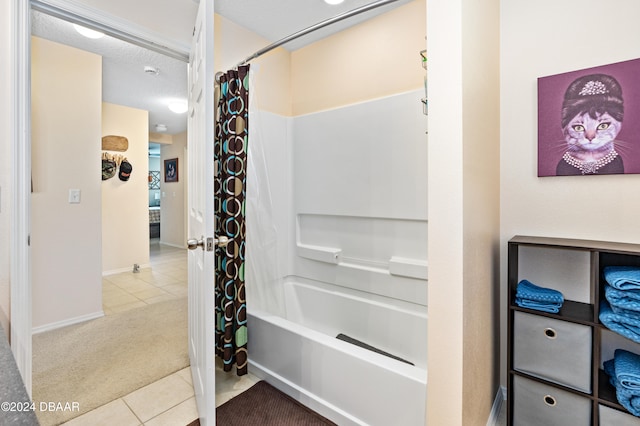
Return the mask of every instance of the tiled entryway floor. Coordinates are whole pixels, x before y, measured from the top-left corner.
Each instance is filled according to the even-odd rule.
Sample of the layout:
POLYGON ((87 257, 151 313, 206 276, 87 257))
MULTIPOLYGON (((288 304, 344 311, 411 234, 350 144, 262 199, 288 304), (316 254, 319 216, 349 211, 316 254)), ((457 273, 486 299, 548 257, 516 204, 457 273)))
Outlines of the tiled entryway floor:
POLYGON ((103 309, 106 315, 124 311, 175 298, 187 296, 187 253, 185 249, 177 248, 160 244, 156 241, 152 241, 150 248, 150 267, 140 269, 138 273, 131 271, 124 272, 103 277, 103 309))
MULTIPOLYGON (((63 425, 68 426, 109 426, 114 425, 129 426, 176 426, 187 425, 198 417, 190 369, 188 367, 72 420, 63 425)), ((187 251, 183 249, 162 245, 152 239, 150 253, 150 268, 142 268, 139 273, 127 272, 107 276, 103 278, 103 309, 107 315, 178 297, 187 297, 187 251)), ((254 385, 259 379, 250 374, 238 378, 234 373, 224 373, 217 363, 216 368, 216 407, 254 385)))
POLYGON ((177 372, 74 419, 64 424, 66 426, 108 426, 112 425, 129 426, 147 425, 152 426, 185 426, 198 417, 191 376, 190 369, 186 368, 177 372))
MULTIPOLYGON (((68 426, 110 426, 114 425, 125 426, 186 426, 198 417, 197 410, 191 376, 190 368, 186 368, 175 373, 72 420, 63 425, 68 426)), ((220 405, 247 389, 260 380, 251 374, 239 377, 232 373, 224 373, 217 364, 216 369, 216 407, 220 405)))

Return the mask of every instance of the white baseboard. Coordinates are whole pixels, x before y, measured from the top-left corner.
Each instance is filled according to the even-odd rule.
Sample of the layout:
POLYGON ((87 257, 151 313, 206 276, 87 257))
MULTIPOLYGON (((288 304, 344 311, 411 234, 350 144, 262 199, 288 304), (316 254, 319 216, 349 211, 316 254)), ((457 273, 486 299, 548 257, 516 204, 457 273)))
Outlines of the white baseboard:
POLYGON ((498 426, 498 420, 503 404, 506 400, 507 394, 505 386, 501 386, 498 390, 491 410, 489 418, 487 421, 487 426, 498 426))
POLYGON ((100 311, 85 315, 77 317, 72 318, 65 320, 44 325, 32 328, 32 334, 37 334, 49 331, 71 325, 99 318, 104 317, 104 311, 100 310, 100 311))

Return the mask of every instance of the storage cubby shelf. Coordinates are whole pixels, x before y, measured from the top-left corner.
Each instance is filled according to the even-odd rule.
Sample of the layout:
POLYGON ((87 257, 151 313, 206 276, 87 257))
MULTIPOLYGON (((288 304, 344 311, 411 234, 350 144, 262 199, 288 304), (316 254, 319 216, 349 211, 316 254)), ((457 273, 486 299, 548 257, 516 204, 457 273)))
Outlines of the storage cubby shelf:
POLYGON ((568 300, 563 305, 559 313, 556 314, 552 313, 543 312, 514 305, 509 308, 512 309, 537 315, 544 316, 587 325, 598 325, 598 323, 594 322, 594 306, 590 304, 568 300))
POLYGON ((640 345, 614 333, 598 320, 600 300, 604 300, 604 285, 603 268, 617 265, 640 266, 640 244, 530 236, 515 236, 508 242, 508 283, 507 424, 582 424, 596 426, 640 425, 640 418, 630 414, 617 402, 616 393, 601 365, 619 345, 640 355, 640 345), (557 289, 566 296, 560 312, 556 314, 521 307, 515 304, 516 284, 525 278, 538 286, 557 289))
POLYGON ((598 379, 599 387, 598 393, 600 402, 608 406, 622 410, 626 410, 618 402, 615 393, 615 388, 609 383, 609 379, 607 374, 601 369, 599 369, 598 372, 599 381, 598 379))

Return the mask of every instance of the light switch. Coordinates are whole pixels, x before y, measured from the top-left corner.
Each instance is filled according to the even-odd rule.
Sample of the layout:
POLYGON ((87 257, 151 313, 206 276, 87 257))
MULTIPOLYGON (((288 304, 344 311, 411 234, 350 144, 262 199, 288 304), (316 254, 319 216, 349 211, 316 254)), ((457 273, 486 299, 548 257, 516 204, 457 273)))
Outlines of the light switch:
POLYGON ((80 189, 69 189, 69 195, 68 202, 71 204, 75 204, 80 203, 80 197, 81 193, 80 189))

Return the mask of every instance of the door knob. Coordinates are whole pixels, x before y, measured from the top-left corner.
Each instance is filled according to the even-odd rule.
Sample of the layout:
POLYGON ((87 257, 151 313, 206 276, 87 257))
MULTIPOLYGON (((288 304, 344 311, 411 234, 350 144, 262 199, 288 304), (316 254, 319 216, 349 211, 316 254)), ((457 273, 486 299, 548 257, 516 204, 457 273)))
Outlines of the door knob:
POLYGON ((228 237, 224 236, 217 237, 219 238, 214 239, 214 243, 219 247, 226 247, 230 241, 228 237))
POLYGON ((194 238, 188 239, 187 244, 187 248, 190 250, 194 250, 199 247, 205 249, 205 245, 207 251, 212 251, 214 246, 222 247, 226 247, 231 239, 225 236, 221 236, 217 238, 207 238, 201 237, 199 240, 194 238))
POLYGON ((194 250, 198 247, 200 247, 204 248, 205 240, 204 242, 204 237, 202 237, 199 240, 194 238, 190 239, 188 239, 187 244, 188 249, 190 250, 194 250))

